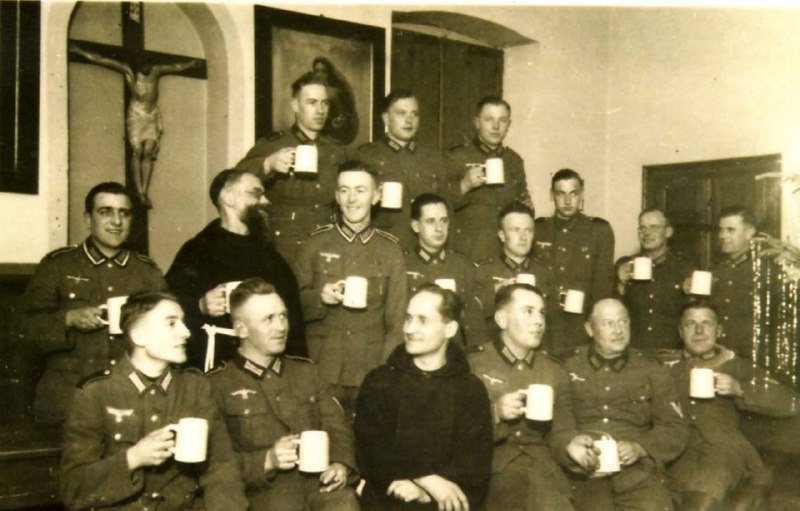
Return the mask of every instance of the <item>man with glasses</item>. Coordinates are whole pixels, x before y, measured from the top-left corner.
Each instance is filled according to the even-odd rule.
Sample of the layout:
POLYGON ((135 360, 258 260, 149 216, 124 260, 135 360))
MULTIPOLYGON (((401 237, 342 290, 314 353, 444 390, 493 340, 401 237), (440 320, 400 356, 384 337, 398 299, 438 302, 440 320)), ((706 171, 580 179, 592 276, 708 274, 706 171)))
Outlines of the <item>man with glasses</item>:
POLYGON ((631 319, 631 334, 633 346, 640 349, 671 349, 678 348, 680 344, 676 329, 685 296, 682 290, 682 282, 690 275, 694 265, 680 254, 669 250, 668 243, 674 232, 669 220, 661 209, 651 208, 641 212, 638 219, 638 237, 642 251, 631 257, 648 257, 652 262, 652 280, 633 280, 633 261, 618 265, 617 277, 622 298, 629 311, 631 319))

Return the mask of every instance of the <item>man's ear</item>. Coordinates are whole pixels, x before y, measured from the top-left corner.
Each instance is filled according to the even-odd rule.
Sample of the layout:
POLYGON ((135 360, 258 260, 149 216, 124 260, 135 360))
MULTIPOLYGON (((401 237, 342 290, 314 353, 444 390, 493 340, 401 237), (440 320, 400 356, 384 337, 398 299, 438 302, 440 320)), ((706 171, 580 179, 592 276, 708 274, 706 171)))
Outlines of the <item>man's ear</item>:
POLYGON ((445 326, 445 335, 447 339, 451 339, 455 337, 459 329, 459 325, 457 321, 451 319, 445 326))
POLYGON ((234 320, 233 327, 236 333, 237 337, 244 339, 248 338, 248 332, 246 327, 241 320, 234 320))
POLYGON ((502 309, 497 309, 494 315, 494 319, 497 324, 501 330, 506 330, 508 323, 507 313, 502 309))
POLYGON ((414 233, 419 234, 420 230, 420 222, 417 220, 412 219, 411 222, 411 228, 414 233))

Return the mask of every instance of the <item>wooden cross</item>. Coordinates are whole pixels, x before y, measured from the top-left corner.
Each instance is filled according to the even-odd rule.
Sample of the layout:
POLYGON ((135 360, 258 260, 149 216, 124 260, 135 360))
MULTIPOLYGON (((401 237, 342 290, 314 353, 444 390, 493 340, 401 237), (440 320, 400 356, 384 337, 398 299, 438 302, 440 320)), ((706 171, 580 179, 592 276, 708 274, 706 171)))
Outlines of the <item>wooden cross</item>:
MULTIPOLYGON (((181 71, 172 73, 178 76, 202 79, 207 79, 206 60, 183 55, 172 54, 145 50, 144 37, 144 4, 140 2, 122 2, 121 8, 122 46, 118 46, 74 39, 69 40, 70 45, 74 44, 85 50, 116 61, 129 63, 134 61, 134 57, 145 57, 151 65, 170 64, 183 61, 194 60, 199 63, 195 67, 181 71)), ((144 254, 148 254, 148 209, 136 198, 134 206, 136 221, 133 226, 128 244, 132 249, 144 254)), ((133 153, 126 137, 125 149, 126 153, 126 185, 136 197, 132 165, 133 153)), ((125 111, 127 112, 131 97, 130 91, 126 85, 124 92, 125 111)), ((79 55, 69 53, 69 61, 85 63, 88 61, 79 55)))

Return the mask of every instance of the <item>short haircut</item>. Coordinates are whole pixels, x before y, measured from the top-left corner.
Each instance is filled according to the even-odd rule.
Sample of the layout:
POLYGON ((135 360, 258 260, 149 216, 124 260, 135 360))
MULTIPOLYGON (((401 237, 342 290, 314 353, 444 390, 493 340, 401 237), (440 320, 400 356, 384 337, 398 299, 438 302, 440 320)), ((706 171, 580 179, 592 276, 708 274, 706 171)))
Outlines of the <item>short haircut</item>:
POLYGON ((523 283, 514 283, 509 285, 503 286, 495 293, 495 309, 498 310, 502 309, 513 301, 514 293, 519 290, 529 291, 534 293, 541 298, 546 308, 546 301, 543 292, 538 287, 523 283))
POLYGON ((327 88, 327 84, 319 78, 316 75, 313 71, 310 71, 305 73, 292 83, 291 88, 293 98, 297 97, 303 88, 309 85, 319 85, 327 88))
POLYGON ((126 196, 133 206, 134 201, 131 192, 122 184, 118 182, 103 182, 94 186, 86 195, 84 204, 85 212, 90 213, 93 211, 95 198, 98 194, 103 193, 126 196))
POLYGON ((449 216, 449 208, 446 200, 442 197, 433 193, 423 193, 413 199, 411 206, 411 219, 419 221, 422 214, 422 209, 426 206, 436 204, 444 204, 448 211, 449 216))
POLYGON ((259 295, 263 295, 278 294, 274 285, 259 277, 253 277, 243 281, 231 292, 230 301, 230 306, 231 316, 235 315, 236 311, 249 300, 252 296, 259 295))
POLYGON ((669 218, 663 210, 657 207, 650 207, 642 210, 638 216, 638 220, 642 220, 641 219, 645 214, 654 213, 660 213, 665 220, 665 227, 669 227, 673 225, 672 224, 669 218))
POLYGON ((630 311, 623 301, 618 298, 602 298, 595 301, 591 306, 585 316, 590 322, 594 316, 597 306, 600 302, 604 302, 609 300, 614 301, 620 304, 624 308, 626 312, 630 315, 630 311))
POLYGON ((384 99, 382 106, 382 113, 388 112, 392 105, 396 102, 403 99, 409 99, 413 98, 418 100, 417 96, 412 92, 406 89, 400 89, 396 90, 392 90, 384 99))
POLYGON ((510 104, 501 97, 491 95, 493 96, 486 96, 480 99, 476 105, 476 115, 479 115, 485 106, 489 105, 498 106, 504 106, 508 111, 510 117, 511 113, 511 108, 510 104))
POLYGON ((551 183, 551 189, 555 189, 554 188, 555 183, 559 181, 566 180, 574 179, 578 180, 581 188, 585 187, 583 178, 579 175, 577 171, 568 168, 564 168, 559 170, 552 176, 551 183))
POLYGON ((142 291, 129 295, 127 302, 121 306, 120 326, 124 336, 128 343, 129 351, 132 346, 132 341, 130 337, 130 332, 138 321, 146 314, 155 308, 163 301, 171 301, 180 304, 178 298, 172 293, 165 291, 142 291))
POLYGON ((422 286, 411 296, 413 297, 425 292, 439 296, 441 300, 438 310, 440 314, 447 322, 452 321, 460 322, 463 306, 462 301, 458 295, 451 290, 442 288, 435 284, 430 283, 422 286))
POLYGON ((372 176, 376 184, 379 182, 380 177, 374 167, 364 161, 356 159, 352 159, 346 161, 339 166, 337 170, 337 176, 345 172, 362 171, 367 173, 372 176))
POLYGON ((736 216, 740 217, 743 223, 751 227, 756 228, 757 224, 754 214, 747 208, 741 205, 734 205, 723 208, 720 212, 719 219, 736 216))
POLYGON ((498 214, 498 224, 502 229, 502 223, 505 217, 513 213, 525 214, 531 217, 531 219, 535 219, 535 213, 533 209, 525 204, 519 201, 513 201, 503 206, 503 207, 498 214))
POLYGON ((219 197, 223 189, 230 184, 235 184, 244 175, 249 173, 248 171, 237 168, 231 168, 219 172, 213 179, 209 188, 209 196, 214 206, 218 208, 219 206, 219 197))
POLYGON ((681 311, 681 319, 685 312, 689 310, 697 309, 702 310, 702 309, 709 310, 713 312, 716 320, 719 321, 719 311, 716 305, 709 300, 705 298, 699 298, 686 301, 682 306, 681 311))

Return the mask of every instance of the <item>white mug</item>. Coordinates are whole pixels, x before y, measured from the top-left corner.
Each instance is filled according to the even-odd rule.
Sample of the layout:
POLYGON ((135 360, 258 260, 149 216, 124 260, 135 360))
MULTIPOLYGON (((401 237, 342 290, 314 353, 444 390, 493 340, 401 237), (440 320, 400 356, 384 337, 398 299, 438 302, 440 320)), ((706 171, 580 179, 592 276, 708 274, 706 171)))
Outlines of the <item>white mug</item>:
POLYGON ((108 319, 106 320, 100 318, 101 322, 109 327, 109 334, 122 334, 120 322, 121 316, 121 307, 128 301, 128 296, 117 296, 115 297, 110 297, 106 300, 106 304, 99 305, 100 310, 106 310, 108 319))
POLYGON ((230 298, 232 293, 239 285, 243 281, 232 281, 224 284, 225 306, 225 312, 229 314, 231 312, 230 303, 230 298))
POLYGON ((584 292, 577 290, 569 289, 559 295, 560 299, 560 303, 564 311, 570 313, 579 314, 583 314, 584 298, 584 292))
POLYGON ((519 284, 526 284, 532 286, 536 286, 536 279, 535 275, 526 273, 520 273, 515 277, 515 282, 519 284))
POLYGON ((455 279, 449 278, 441 278, 436 280, 435 278, 434 283, 441 288, 450 290, 454 292, 457 291, 456 287, 456 283, 455 279))
POLYGON ((707 271, 700 271, 698 270, 693 272, 691 280, 690 294, 697 295, 704 295, 709 296, 711 295, 712 281, 712 273, 707 271))
POLYGON ((715 397, 715 382, 713 369, 707 368, 692 368, 690 372, 690 397, 695 398, 706 399, 715 397))
POLYGON ((553 417, 554 393, 553 389, 550 385, 542 384, 530 384, 526 393, 526 398, 525 415, 527 419, 537 421, 551 421, 553 417))
POLYGON ((621 471, 620 470, 620 463, 617 442, 610 438, 604 437, 603 439, 594 441, 594 447, 600 450, 598 467, 595 473, 600 474, 607 474, 621 471))
POLYGON ((642 257, 636 257, 633 261, 633 279, 646 281, 647 280, 652 280, 652 260, 648 257, 644 256, 642 257))
POLYGON ((177 424, 166 425, 166 429, 173 431, 175 434, 175 446, 173 450, 174 456, 176 461, 188 463, 195 463, 205 461, 207 453, 208 423, 206 419, 200 418, 181 418, 177 424))
POLYGON ((293 168, 295 172, 308 173, 317 173, 318 159, 318 153, 316 145, 298 145, 296 148, 293 168))
POLYGON ((300 436, 299 445, 299 456, 298 469, 303 472, 314 473, 322 472, 328 469, 329 465, 329 437, 327 432, 323 431, 303 431, 300 436))
POLYGON ((403 209, 403 184, 399 182, 383 182, 381 189, 381 207, 389 209, 403 209))
POLYGON ((502 158, 488 158, 486 161, 485 166, 486 184, 491 185, 500 184, 504 184, 504 163, 502 158))
POLYGON ((344 296, 343 305, 346 307, 358 309, 363 309, 367 307, 368 278, 358 276, 348 276, 344 282, 344 296))

